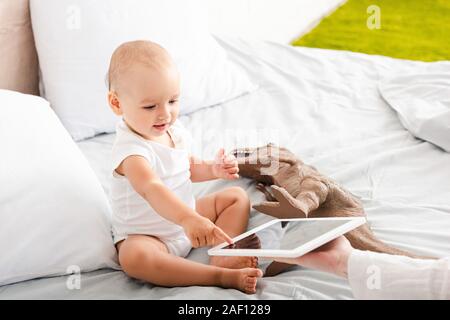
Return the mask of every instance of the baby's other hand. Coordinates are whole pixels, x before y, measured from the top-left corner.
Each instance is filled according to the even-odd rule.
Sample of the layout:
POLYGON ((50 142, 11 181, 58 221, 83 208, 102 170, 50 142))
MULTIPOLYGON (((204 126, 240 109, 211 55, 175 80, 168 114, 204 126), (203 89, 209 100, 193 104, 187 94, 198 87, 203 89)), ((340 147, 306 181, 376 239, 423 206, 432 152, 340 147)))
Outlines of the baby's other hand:
POLYGON ((184 219, 182 223, 182 227, 183 227, 187 236, 190 240, 193 247, 196 248, 204 246, 211 246, 220 243, 224 241, 230 244, 233 243, 232 239, 220 228, 208 219, 199 215, 197 216, 190 216, 184 219))
POLYGON ((223 179, 232 180, 239 178, 238 172, 239 172, 238 164, 236 158, 232 155, 225 155, 224 149, 222 147, 216 155, 214 163, 212 167, 212 171, 215 177, 223 179))

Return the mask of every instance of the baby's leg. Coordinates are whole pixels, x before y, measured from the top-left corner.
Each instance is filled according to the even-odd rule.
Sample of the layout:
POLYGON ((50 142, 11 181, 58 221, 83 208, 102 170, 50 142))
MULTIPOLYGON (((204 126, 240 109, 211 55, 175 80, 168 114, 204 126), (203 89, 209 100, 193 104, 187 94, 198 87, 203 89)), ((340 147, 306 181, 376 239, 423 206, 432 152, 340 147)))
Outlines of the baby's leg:
POLYGON ((156 285, 169 287, 198 285, 203 286, 220 286, 226 288, 235 288, 249 294, 256 292, 256 286, 257 278, 262 276, 261 270, 253 268, 248 268, 235 270, 202 264, 178 257, 170 254, 165 244, 156 238, 144 235, 130 235, 127 239, 118 244, 117 247, 119 254, 119 261, 124 271, 131 277, 147 281, 156 285))
MULTIPOLYGON (((216 192, 196 200, 196 211, 213 222, 231 237, 236 236, 246 231, 249 218, 250 206, 250 202, 246 193, 242 188, 236 187, 231 187, 222 191, 216 192)), ((256 257, 225 257, 215 256, 210 258, 210 264, 228 268, 232 268, 257 267, 258 261, 256 257)), ((259 240, 254 248, 260 247, 259 240)))

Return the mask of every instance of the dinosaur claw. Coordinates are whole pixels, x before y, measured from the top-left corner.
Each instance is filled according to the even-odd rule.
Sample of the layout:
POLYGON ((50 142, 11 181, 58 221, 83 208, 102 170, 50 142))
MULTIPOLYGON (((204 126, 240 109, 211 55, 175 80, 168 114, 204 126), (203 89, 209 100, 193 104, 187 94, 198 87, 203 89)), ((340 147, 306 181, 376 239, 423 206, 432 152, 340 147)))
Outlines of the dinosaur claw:
POLYGON ((273 202, 265 201, 267 202, 262 202, 258 204, 252 206, 252 208, 262 213, 277 217, 276 216, 277 212, 279 212, 280 204, 277 202, 273 202))
POLYGON ((283 188, 276 185, 272 185, 271 187, 273 195, 274 195, 277 200, 281 202, 283 200, 292 198, 292 196, 283 188))

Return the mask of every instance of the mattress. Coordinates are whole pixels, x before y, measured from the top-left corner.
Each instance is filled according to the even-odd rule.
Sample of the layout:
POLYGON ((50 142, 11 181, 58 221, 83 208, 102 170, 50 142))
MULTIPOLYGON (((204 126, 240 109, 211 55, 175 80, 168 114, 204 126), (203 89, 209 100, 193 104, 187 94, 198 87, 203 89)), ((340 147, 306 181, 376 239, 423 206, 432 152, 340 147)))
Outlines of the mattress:
MULTIPOLYGON (((296 47, 261 41, 246 41, 234 38, 216 37, 231 59, 245 70, 258 86, 255 91, 219 105, 200 110, 180 118, 193 137, 193 154, 205 158, 211 158, 220 146, 229 150, 233 147, 256 146, 271 142, 288 148, 305 161, 337 181, 362 199, 371 228, 378 237, 389 244, 417 254, 441 257, 450 255, 450 154, 427 142, 414 138, 401 124, 397 115, 380 96, 377 86, 382 79, 397 75, 417 73, 450 72, 450 62, 423 63, 341 51, 296 47)), ((102 270, 81 274, 81 290, 68 290, 66 284, 68 277, 43 278, 0 287, 0 299, 32 298, 91 299, 353 299, 347 280, 321 272, 294 266, 285 273, 259 280, 256 295, 246 295, 236 290, 210 287, 163 288, 131 279, 120 271, 102 270)), ((109 194, 110 153, 115 134, 105 134, 78 143, 103 185, 105 192, 109 194)), ((246 178, 233 181, 214 181, 193 184, 196 198, 230 186, 240 186, 247 191, 253 204, 263 200, 254 183, 246 178)), ((192 250, 188 258, 200 262, 207 262, 206 248, 192 250)), ((258 225, 270 218, 253 210, 249 228, 258 225)))

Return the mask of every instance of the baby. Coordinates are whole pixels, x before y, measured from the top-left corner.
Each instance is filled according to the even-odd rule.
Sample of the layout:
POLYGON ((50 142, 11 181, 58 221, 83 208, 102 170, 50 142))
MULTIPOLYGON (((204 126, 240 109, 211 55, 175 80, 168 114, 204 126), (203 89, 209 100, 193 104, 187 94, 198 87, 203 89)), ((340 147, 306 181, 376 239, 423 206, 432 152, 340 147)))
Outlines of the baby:
POLYGON ((192 193, 192 183, 221 178, 230 180, 238 178, 238 168, 236 158, 224 155, 224 149, 220 149, 214 161, 203 161, 188 154, 189 142, 188 133, 177 120, 179 109, 180 80, 176 66, 164 48, 150 41, 135 41, 122 44, 114 52, 110 61, 108 102, 114 113, 123 117, 116 126, 117 132, 112 154, 113 166, 111 191, 113 235, 121 266, 129 276, 163 286, 217 285, 226 288, 235 288, 247 293, 256 293, 257 278, 262 276, 262 271, 257 268, 257 257, 211 257, 209 266, 185 259, 192 247, 210 246, 225 242, 232 243, 231 237, 246 231, 250 209, 250 203, 245 191, 237 187, 232 187, 195 200, 192 193))

